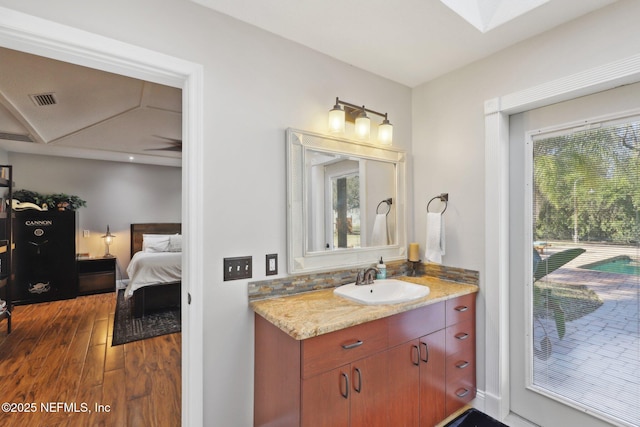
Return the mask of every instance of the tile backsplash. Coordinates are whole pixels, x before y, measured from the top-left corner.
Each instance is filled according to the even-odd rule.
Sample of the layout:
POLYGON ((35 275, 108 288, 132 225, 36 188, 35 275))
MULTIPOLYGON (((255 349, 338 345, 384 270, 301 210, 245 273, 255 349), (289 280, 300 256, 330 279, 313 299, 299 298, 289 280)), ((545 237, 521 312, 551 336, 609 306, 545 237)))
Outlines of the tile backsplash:
MULTIPOLYGON (((282 278, 252 282, 248 283, 248 297, 250 301, 281 296, 322 289, 331 288, 354 282, 357 274, 362 268, 353 268, 286 277, 282 278)), ((476 271, 453 267, 449 267, 437 264, 426 263, 417 265, 416 274, 420 276, 424 275, 437 277, 442 280, 478 285, 480 274, 476 271)), ((411 274, 411 264, 404 260, 387 262, 387 277, 396 277, 411 274)))

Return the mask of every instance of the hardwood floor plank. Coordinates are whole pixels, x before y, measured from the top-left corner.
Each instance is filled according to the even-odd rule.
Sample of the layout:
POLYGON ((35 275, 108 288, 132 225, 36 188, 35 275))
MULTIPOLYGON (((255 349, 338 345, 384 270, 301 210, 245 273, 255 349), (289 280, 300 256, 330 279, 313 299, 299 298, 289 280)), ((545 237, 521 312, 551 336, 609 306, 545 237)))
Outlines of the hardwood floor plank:
POLYGON ((141 426, 150 427, 154 427, 158 426, 151 407, 151 398, 148 396, 143 396, 132 400, 128 400, 127 405, 127 413, 128 417, 127 421, 127 425, 133 427, 141 426))
POLYGON ((105 348, 107 344, 101 344, 103 345, 90 346, 88 350, 84 365, 80 384, 82 388, 101 386, 103 382, 104 372, 105 348))
POLYGON ((110 422, 104 425, 121 426, 126 425, 127 417, 127 401, 126 396, 123 392, 123 385, 125 382, 125 371, 124 368, 105 372, 105 379, 103 387, 103 396, 102 401, 104 405, 109 405, 110 412, 102 417, 110 422))
POLYGON ((125 360, 126 381, 125 385, 126 389, 126 393, 129 399, 137 399, 144 396, 148 396, 151 392, 151 382, 149 369, 145 362, 144 341, 137 341, 124 344, 125 360))
POLYGON ((112 336, 108 336, 106 350, 105 362, 105 366, 104 371, 107 372, 114 370, 124 369, 125 365, 124 362, 125 358, 124 353, 124 346, 121 345, 117 346, 112 346, 112 336))
POLYGON ((107 333, 108 331, 107 318, 99 319, 96 316, 96 320, 93 327, 90 345, 92 346, 102 344, 106 344, 107 333))

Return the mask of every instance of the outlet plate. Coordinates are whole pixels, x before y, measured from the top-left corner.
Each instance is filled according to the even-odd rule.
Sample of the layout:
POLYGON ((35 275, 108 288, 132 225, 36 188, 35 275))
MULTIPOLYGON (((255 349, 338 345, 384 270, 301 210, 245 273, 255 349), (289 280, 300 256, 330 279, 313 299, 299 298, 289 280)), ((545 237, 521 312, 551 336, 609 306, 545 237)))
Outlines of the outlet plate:
POLYGON ((224 274, 224 281, 252 278, 252 256, 246 256, 244 257, 240 257, 224 258, 223 262, 224 274))
POLYGON ((278 258, 277 254, 267 254, 266 257, 266 274, 267 276, 272 275, 277 275, 278 273, 278 263, 277 258, 278 258))

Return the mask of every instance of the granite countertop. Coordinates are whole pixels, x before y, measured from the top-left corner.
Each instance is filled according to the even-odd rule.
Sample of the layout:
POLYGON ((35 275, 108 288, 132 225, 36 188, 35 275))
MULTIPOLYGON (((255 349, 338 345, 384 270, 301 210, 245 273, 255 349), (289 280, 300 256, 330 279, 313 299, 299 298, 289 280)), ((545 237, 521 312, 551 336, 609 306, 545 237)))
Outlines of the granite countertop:
POLYGON ((478 292, 478 286, 469 284, 446 281, 431 276, 415 277, 402 276, 396 278, 414 283, 429 286, 430 290, 429 296, 405 303, 386 305, 366 305, 333 295, 333 288, 307 292, 298 294, 250 302, 250 306, 254 311, 297 340, 302 340, 381 318, 467 294, 478 292))

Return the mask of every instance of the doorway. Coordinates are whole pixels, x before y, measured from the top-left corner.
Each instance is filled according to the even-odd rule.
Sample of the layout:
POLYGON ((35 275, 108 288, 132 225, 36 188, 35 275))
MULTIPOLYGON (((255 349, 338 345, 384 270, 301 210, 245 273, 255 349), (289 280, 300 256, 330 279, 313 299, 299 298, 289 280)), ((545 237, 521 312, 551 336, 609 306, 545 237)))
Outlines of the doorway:
POLYGON ((639 153, 632 136, 639 126, 637 97, 640 93, 640 84, 635 84, 510 116, 510 192, 510 273, 509 278, 511 411, 539 425, 579 424, 586 426, 600 426, 605 421, 614 425, 633 426, 639 423, 634 403, 640 390, 638 325, 639 275, 596 272, 592 266, 622 255, 637 260, 638 207, 632 204, 640 193, 638 183, 639 153), (617 215, 625 216, 617 223, 617 215))
POLYGON ((182 161, 182 211, 184 243, 182 303, 182 425, 202 425, 203 404, 202 400, 203 384, 203 350, 202 346, 203 316, 202 290, 203 240, 201 233, 203 221, 201 212, 203 171, 202 160, 203 147, 201 126, 203 122, 202 99, 202 66, 200 65, 69 27, 58 24, 8 9, 0 8, 0 30, 0 46, 45 57, 179 88, 183 90, 183 137, 184 145, 182 161))

